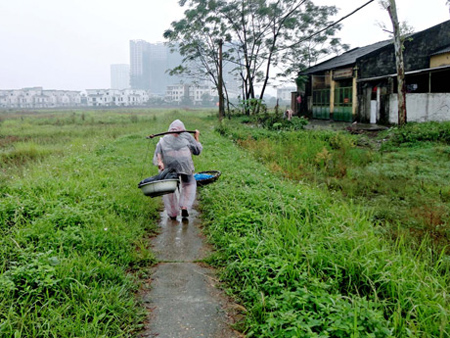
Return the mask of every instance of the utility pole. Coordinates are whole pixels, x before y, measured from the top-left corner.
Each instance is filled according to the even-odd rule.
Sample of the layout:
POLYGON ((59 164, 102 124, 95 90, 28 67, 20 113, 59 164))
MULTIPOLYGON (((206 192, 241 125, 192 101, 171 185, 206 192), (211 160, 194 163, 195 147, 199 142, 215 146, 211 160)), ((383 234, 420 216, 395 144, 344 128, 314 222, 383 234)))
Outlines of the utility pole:
POLYGON ((391 19, 393 27, 394 41, 394 45, 396 62, 397 74, 398 114, 398 125, 402 126, 407 123, 406 98, 406 91, 405 74, 403 56, 403 44, 401 40, 401 34, 398 20, 395 0, 389 0, 389 5, 387 9, 391 19))
POLYGON ((223 84, 223 57, 222 53, 223 41, 221 38, 219 41, 219 60, 218 65, 219 69, 218 74, 218 84, 219 104, 219 119, 221 122, 224 117, 224 105, 223 84))

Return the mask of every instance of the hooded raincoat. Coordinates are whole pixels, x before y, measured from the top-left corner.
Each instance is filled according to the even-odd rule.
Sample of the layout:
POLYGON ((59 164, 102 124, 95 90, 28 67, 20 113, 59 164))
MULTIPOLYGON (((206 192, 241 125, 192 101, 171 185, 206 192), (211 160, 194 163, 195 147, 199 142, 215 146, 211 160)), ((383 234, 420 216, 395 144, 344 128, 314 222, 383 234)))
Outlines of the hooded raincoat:
MULTIPOLYGON (((174 169, 181 177, 181 192, 179 198, 176 193, 164 195, 163 199, 166 210, 170 217, 176 217, 180 208, 190 209, 195 199, 196 191, 196 182, 193 175, 195 170, 192 158, 192 155, 199 155, 203 148, 200 142, 196 141, 192 135, 186 132, 178 134, 169 134, 161 138, 156 147, 153 159, 153 164, 159 166, 161 160, 165 169, 174 169)), ((181 131, 186 130, 184 124, 179 120, 175 120, 170 125, 168 131, 181 131)))
MULTIPOLYGON (((163 137, 157 144, 153 160, 154 165, 158 165, 158 155, 159 155, 164 165, 164 169, 174 169, 178 174, 191 175, 194 173, 194 166, 192 158, 192 155, 198 155, 202 152, 202 147, 201 143, 196 141, 192 135, 188 133, 182 133, 180 134, 170 134, 163 137)), ((186 130, 184 124, 180 120, 176 120, 171 123, 168 131, 181 131, 186 130)))

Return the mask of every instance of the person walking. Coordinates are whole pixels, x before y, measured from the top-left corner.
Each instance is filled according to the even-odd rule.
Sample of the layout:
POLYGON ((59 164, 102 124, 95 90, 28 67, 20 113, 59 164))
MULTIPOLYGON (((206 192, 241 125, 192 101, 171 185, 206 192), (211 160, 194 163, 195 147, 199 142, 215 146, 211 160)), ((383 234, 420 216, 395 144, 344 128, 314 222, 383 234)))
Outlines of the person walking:
MULTIPOLYGON (((170 134, 166 135, 160 139, 156 146, 153 159, 153 164, 158 166, 159 171, 166 169, 173 170, 178 174, 181 180, 181 192, 179 197, 174 193, 163 195, 163 200, 166 212, 170 218, 175 220, 181 209, 181 216, 184 218, 188 217, 196 196, 196 192, 197 184, 194 175, 195 168, 193 162, 192 155, 200 155, 203 147, 199 140, 200 131, 196 130, 194 136, 187 132, 170 134)), ((183 122, 177 119, 170 124, 168 131, 187 131, 183 122)))

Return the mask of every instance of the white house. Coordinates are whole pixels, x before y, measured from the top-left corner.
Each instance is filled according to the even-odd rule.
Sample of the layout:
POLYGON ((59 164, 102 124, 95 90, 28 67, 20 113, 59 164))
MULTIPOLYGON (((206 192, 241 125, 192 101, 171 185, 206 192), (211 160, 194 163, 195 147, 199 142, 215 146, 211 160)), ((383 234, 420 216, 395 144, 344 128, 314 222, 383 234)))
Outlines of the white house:
POLYGON ((87 106, 102 107, 127 106, 142 106, 146 104, 149 99, 149 96, 148 92, 144 90, 132 89, 116 90, 118 89, 86 89, 87 97, 87 106))
POLYGON ((66 107, 75 107, 81 105, 81 95, 79 91, 57 90, 45 90, 41 87, 32 87, 28 88, 7 90, 0 90, 0 107, 5 108, 43 108, 66 107))
POLYGON ((172 103, 181 104, 187 101, 193 105, 203 105, 205 100, 212 101, 215 96, 217 96, 217 91, 214 86, 206 84, 199 85, 189 84, 175 84, 167 86, 165 98, 166 101, 172 103))

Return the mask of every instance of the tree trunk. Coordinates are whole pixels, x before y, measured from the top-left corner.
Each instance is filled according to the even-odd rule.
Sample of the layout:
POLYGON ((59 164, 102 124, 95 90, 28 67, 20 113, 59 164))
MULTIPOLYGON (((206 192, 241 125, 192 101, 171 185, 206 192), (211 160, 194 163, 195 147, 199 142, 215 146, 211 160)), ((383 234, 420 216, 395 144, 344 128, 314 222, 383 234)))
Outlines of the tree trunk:
POLYGON ((405 74, 403 58, 403 45, 401 41, 399 24, 398 20, 396 7, 395 0, 389 0, 391 5, 387 8, 393 25, 394 41, 395 55, 396 59, 397 77, 398 86, 397 84, 398 105, 398 125, 402 126, 407 123, 406 100, 406 91, 405 74))
POLYGON ((225 84, 225 82, 223 87, 224 91, 224 99, 226 102, 226 111, 225 108, 225 103, 224 106, 224 112, 227 112, 224 114, 224 118, 225 116, 226 118, 228 113, 228 119, 231 119, 231 114, 230 107, 229 96, 227 88, 225 84))
POLYGON ((224 116, 224 105, 223 84, 223 65, 222 58, 223 60, 222 51, 223 42, 221 39, 219 42, 219 65, 218 84, 219 104, 219 119, 221 122, 224 116))

